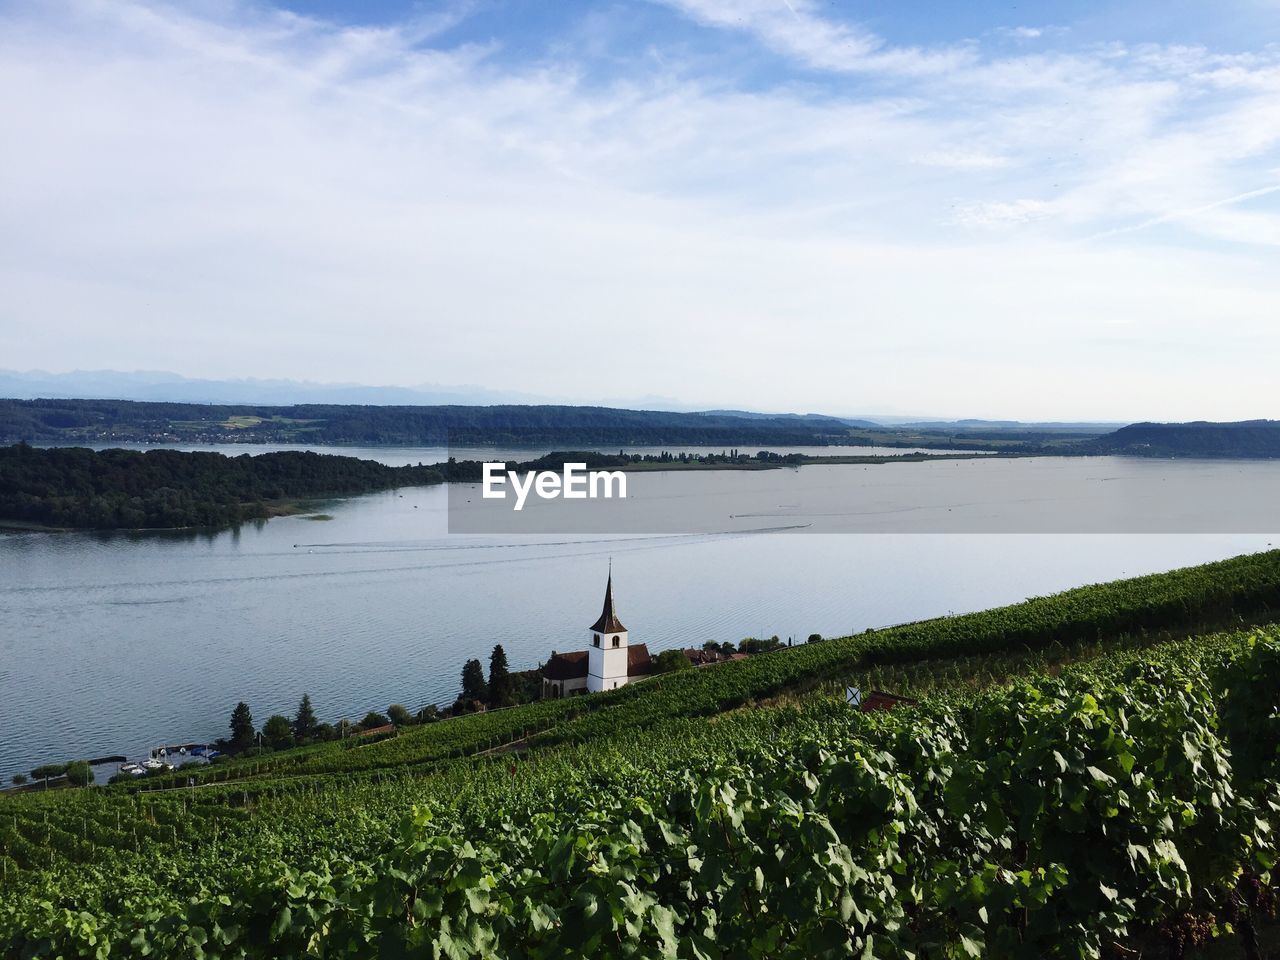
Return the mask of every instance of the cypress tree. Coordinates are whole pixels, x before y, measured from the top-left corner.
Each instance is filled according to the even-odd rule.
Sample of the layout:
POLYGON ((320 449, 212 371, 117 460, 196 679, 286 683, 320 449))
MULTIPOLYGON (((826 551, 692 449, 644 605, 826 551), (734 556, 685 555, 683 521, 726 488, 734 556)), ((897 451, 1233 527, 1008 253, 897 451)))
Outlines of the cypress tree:
POLYGON ((509 671, 507 658, 504 649, 500 643, 493 648, 489 663, 488 694, 488 701, 490 706, 506 706, 512 702, 512 679, 509 671))
POLYGON ((255 732, 252 715, 247 704, 243 701, 238 703, 233 711, 230 722, 231 740, 237 747, 248 747, 254 742, 255 732))
POLYGON ((313 710, 309 694, 304 693, 293 722, 293 735, 299 741, 310 739, 314 735, 317 724, 317 720, 313 710))
POLYGON ((481 662, 477 659, 471 659, 466 662, 462 672, 462 698, 469 701, 474 700, 485 701, 487 697, 487 687, 481 662))

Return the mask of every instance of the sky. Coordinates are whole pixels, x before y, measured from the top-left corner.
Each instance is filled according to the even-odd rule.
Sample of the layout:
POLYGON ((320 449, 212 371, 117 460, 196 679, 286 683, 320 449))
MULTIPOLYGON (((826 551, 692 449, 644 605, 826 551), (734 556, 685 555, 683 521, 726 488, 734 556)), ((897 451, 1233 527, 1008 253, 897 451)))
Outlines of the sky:
POLYGON ((703 407, 1061 420, 1280 418, 1275 366, 1280 344, 1280 0, 1018 3, 847 3, 812 0, 463 0, 459 2, 190 0, 173 4, 109 0, 0 2, 0 367, 15 369, 169 370, 197 378, 284 378, 368 384, 471 384, 578 402, 650 396, 703 407))

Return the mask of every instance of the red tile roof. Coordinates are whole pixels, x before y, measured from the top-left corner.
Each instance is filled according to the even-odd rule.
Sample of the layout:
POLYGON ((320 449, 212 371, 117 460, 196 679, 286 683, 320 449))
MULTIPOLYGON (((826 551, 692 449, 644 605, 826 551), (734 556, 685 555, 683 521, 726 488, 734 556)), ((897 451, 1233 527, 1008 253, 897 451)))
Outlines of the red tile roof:
POLYGON ((543 667, 542 674, 544 678, 552 680, 565 680, 583 678, 587 676, 589 651, 580 651, 562 654, 554 654, 543 667))
POLYGON ((870 691, 862 700, 860 704, 860 710, 866 712, 878 710, 891 710, 900 705, 913 705, 919 702, 916 700, 891 694, 881 691, 870 691))
POLYGON ((699 648, 686 648, 681 650, 694 666, 699 666, 731 660, 731 655, 718 650, 710 650, 699 648))
POLYGON ((631 677, 647 675, 652 672, 652 664, 651 657, 646 644, 628 645, 628 676, 631 677))

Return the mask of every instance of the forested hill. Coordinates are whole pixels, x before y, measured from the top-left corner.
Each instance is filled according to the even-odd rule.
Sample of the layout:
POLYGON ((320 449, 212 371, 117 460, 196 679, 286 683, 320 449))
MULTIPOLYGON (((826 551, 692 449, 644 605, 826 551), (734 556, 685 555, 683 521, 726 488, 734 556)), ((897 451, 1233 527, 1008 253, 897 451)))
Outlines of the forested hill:
POLYGON ((1280 457, 1280 421, 1255 420, 1227 423, 1195 422, 1178 424, 1162 423, 1140 423, 1131 425, 1081 445, 1081 452, 1096 454, 1114 454, 1162 457, 1269 458, 1280 457))
POLYGON ((387 444, 508 443, 581 442, 631 444, 684 443, 739 444, 743 443, 804 444, 822 443, 849 430, 840 420, 818 417, 758 417, 568 406, 360 406, 356 405, 234 406, 95 400, 0 400, 0 441, 63 442, 183 440, 387 444))
POLYGON ((116 449, 95 452, 84 448, 38 449, 19 444, 0 449, 0 521, 49 526, 103 529, 136 528, 223 527, 271 514, 267 502, 359 493, 389 488, 443 482, 442 474, 428 466, 395 467, 355 458, 294 451, 230 457, 217 453, 197 453, 168 450, 133 451, 116 449))

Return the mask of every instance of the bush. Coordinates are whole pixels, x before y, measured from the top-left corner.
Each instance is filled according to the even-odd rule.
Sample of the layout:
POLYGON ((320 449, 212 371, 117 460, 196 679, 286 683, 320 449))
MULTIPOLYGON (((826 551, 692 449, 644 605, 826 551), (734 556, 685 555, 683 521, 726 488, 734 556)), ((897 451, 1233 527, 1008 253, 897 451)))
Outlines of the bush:
POLYGON ((69 783, 76 787, 85 787, 94 782, 94 774, 87 761, 79 760, 66 765, 65 774, 69 783))
POLYGON ((414 721, 413 717, 403 705, 399 704, 393 704, 388 707, 387 714, 389 721, 397 727, 400 727, 412 725, 414 721))
POLYGON ((31 775, 32 779, 46 781, 62 776, 66 772, 67 764, 47 764, 37 767, 31 771, 31 775))
POLYGON ((392 722, 387 716, 371 710, 363 719, 358 726, 362 729, 367 730, 388 725, 392 722))
POLYGON ((12 782, 16 786, 20 786, 24 785, 29 781, 26 775, 21 773, 13 774, 12 782))
POLYGON ((663 651, 653 658, 653 666, 656 673, 665 673, 683 670, 692 669, 693 665, 681 649, 663 651))
POLYGON ((263 739, 273 748, 282 749, 292 745, 293 741, 293 726, 289 719, 282 715, 272 715, 265 723, 262 730, 263 739))

